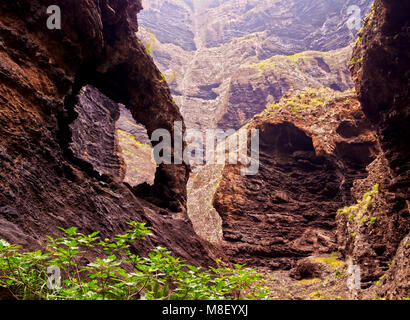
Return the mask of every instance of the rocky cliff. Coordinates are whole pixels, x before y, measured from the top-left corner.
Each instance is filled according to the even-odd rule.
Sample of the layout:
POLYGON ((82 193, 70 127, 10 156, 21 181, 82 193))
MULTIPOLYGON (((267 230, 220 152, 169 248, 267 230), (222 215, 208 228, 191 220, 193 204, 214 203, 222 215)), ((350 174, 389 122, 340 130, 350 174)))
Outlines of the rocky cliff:
POLYGON ((227 165, 223 168, 211 165, 200 169, 190 184, 189 197, 189 214, 196 230, 215 241, 219 241, 227 254, 236 262, 276 269, 291 269, 298 259, 314 254, 329 253, 337 250, 336 227, 336 210, 354 199, 350 191, 355 179, 367 177, 366 168, 376 157, 379 151, 374 130, 361 111, 360 106, 353 92, 342 93, 329 89, 310 89, 285 95, 278 104, 272 104, 242 129, 260 129, 260 168, 258 174, 251 176, 243 176, 240 172, 242 165, 227 165), (218 238, 218 230, 211 233, 209 226, 201 227, 201 216, 208 216, 208 220, 218 221, 216 215, 220 217, 221 221, 218 226, 222 236, 218 238), (213 208, 206 195, 212 191, 213 208))
MULTIPOLYGON (((360 266, 362 286, 371 297, 401 298, 410 296, 409 239, 410 224, 409 203, 409 23, 407 2, 396 0, 376 0, 357 39, 351 62, 351 70, 356 90, 345 90, 354 85, 346 71, 351 49, 347 45, 354 35, 345 27, 347 7, 358 2, 336 0, 329 1, 189 0, 147 1, 141 17, 145 26, 138 31, 136 15, 142 8, 140 0, 90 0, 78 1, 18 0, 0 5, 0 237, 29 249, 41 246, 47 234, 55 236, 58 227, 78 226, 83 233, 100 230, 103 237, 123 232, 131 220, 146 222, 155 234, 132 249, 143 255, 156 245, 165 246, 194 265, 212 265, 217 258, 258 267, 266 271, 267 281, 272 270, 289 270, 296 279, 323 277, 323 263, 335 286, 346 294, 347 264, 360 266), (159 127, 173 131, 174 120, 182 120, 182 114, 190 127, 207 128, 211 127, 260 129, 260 171, 254 176, 240 175, 241 165, 209 165, 199 168, 188 184, 189 168, 184 165, 153 165, 147 136, 159 127), (47 30, 47 5, 59 4, 62 14, 62 30, 47 30), (339 252, 325 258, 318 255, 339 252), (163 74, 155 67, 154 58, 163 74)), ((272 286, 285 298, 294 284, 287 279, 272 286)), ((364 13, 370 2, 366 0, 358 3, 364 13)), ((318 290, 329 285, 319 279, 318 290)))
POLYGON ((404 255, 408 250, 408 234, 410 230, 409 193, 409 186, 410 180, 409 167, 410 149, 408 141, 409 132, 410 76, 410 19, 408 13, 410 9, 410 4, 405 1, 394 1, 376 0, 370 14, 366 17, 363 29, 360 33, 354 50, 351 69, 357 92, 365 114, 377 127, 382 150, 390 169, 391 179, 386 181, 385 185, 386 201, 388 205, 383 212, 385 216, 376 230, 377 236, 362 231, 362 240, 347 251, 363 265, 361 255, 363 247, 373 247, 375 258, 369 265, 375 270, 374 275, 380 275, 381 264, 385 261, 392 261, 391 268, 384 266, 383 281, 388 287, 380 290, 381 294, 389 298, 409 295, 410 285, 409 257, 404 255))
POLYGON ((260 37, 258 59, 265 59, 277 54, 291 54, 307 50, 326 51, 346 46, 352 39, 352 35, 346 24, 349 14, 347 8, 351 5, 357 5, 363 10, 362 14, 367 12, 372 2, 364 0, 357 1, 323 0, 306 1, 300 0, 281 1, 255 0, 215 0, 210 1, 188 0, 169 0, 165 1, 151 0, 142 0, 144 10, 140 17, 140 22, 158 36, 158 40, 164 44, 174 44, 187 51, 193 51, 202 47, 210 48, 219 47, 243 36, 260 37))
POLYGON ((232 76, 227 92, 226 103, 222 105, 223 115, 216 125, 220 128, 225 129, 232 128, 236 130, 243 126, 256 114, 263 111, 267 104, 278 102, 281 97, 289 91, 307 88, 319 88, 326 87, 340 91, 344 91, 354 86, 347 67, 347 62, 351 54, 351 47, 344 48, 327 52, 307 51, 288 56, 279 55, 254 63, 243 63, 232 76))
POLYGON ((138 27, 136 15, 141 9, 140 1, 119 0, 115 1, 28 1, 1 2, 0 7, 0 181, 0 237, 28 248, 40 246, 47 234, 54 235, 59 227, 78 226, 84 233, 100 229, 103 237, 120 233, 127 227, 126 222, 134 220, 147 222, 154 230, 155 236, 135 248, 141 255, 156 245, 167 246, 177 254, 196 264, 212 264, 206 244, 197 237, 186 214, 186 186, 189 170, 184 164, 157 167, 154 185, 145 193, 152 203, 139 198, 136 191, 122 182, 124 172, 115 132, 115 121, 119 118, 118 102, 130 109, 135 121, 144 125, 149 134, 158 127, 172 131, 174 121, 182 118, 160 73, 135 36, 138 27), (46 25, 48 5, 60 5, 63 29, 49 30, 46 25))
MULTIPOLYGON (((261 171, 257 176, 245 177, 239 174, 239 166, 206 166, 198 170, 190 183, 190 215, 196 230, 203 236, 220 242, 227 252, 235 261, 283 269, 296 264, 295 273, 310 267, 309 275, 314 277, 313 267, 299 258, 336 249, 346 262, 360 267, 361 285, 371 297, 382 297, 392 299, 408 297, 410 290, 409 249, 409 148, 408 144, 409 76, 409 5, 399 1, 378 0, 372 7, 358 36, 350 63, 352 74, 360 104, 356 99, 356 93, 352 92, 350 97, 340 97, 328 104, 320 100, 307 102, 311 108, 316 104, 331 106, 331 114, 323 117, 323 110, 305 108, 300 96, 289 98, 286 94, 280 103, 267 103, 268 109, 255 117, 245 128, 261 128, 261 171), (203 220, 213 221, 217 229, 202 227, 203 220), (204 217, 199 208, 206 208, 204 217), (345 109, 336 107, 341 102, 345 109), (339 206, 338 214, 333 210, 339 206), (282 113, 287 109, 291 114, 282 113)), ((246 77, 254 78, 251 68, 263 70, 281 66, 270 62, 278 58, 274 57, 257 63, 242 66, 244 83, 236 93, 246 91, 246 77)), ((245 106, 243 114, 231 110, 225 117, 229 123, 241 123, 249 110, 245 106)), ((271 78, 261 81, 266 89, 270 85, 271 78)), ((258 93, 249 89, 253 99, 257 100, 258 93)), ((243 103, 238 97, 238 104, 243 103)))
POLYGON ((289 1, 232 0, 224 1, 186 1, 178 0, 164 1, 144 0, 143 4, 144 8, 140 16, 142 27, 139 32, 140 37, 169 83, 174 97, 180 108, 188 127, 202 129, 220 127, 237 129, 265 108, 266 103, 276 101, 290 89, 302 89, 306 87, 330 87, 342 91, 353 86, 349 74, 347 64, 351 55, 347 47, 354 38, 356 31, 349 30, 346 25, 349 5, 358 5, 363 16, 369 9, 371 1, 326 1, 322 0, 308 1, 295 0, 289 1), (305 54, 293 56, 303 51, 310 51, 305 54))

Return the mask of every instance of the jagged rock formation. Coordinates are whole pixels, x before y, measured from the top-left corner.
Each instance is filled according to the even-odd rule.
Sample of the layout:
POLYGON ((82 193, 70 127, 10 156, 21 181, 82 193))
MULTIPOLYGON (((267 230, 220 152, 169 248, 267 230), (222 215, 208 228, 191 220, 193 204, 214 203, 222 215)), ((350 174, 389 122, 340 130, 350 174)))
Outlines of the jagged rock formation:
POLYGON ((135 137, 136 140, 143 144, 148 145, 152 147, 152 144, 147 132, 146 127, 139 123, 136 123, 131 113, 124 105, 119 105, 120 112, 120 116, 116 124, 116 129, 119 130, 124 131, 131 135, 135 137))
POLYGON ((136 123, 128 109, 124 106, 120 104, 120 116, 116 124, 116 134, 118 142, 124 162, 124 169, 125 171, 124 182, 134 187, 146 183, 151 186, 155 183, 155 176, 157 165, 153 156, 153 149, 152 144, 148 136, 147 131, 143 125, 136 123))
MULTIPOLYGON (((145 126, 149 134, 158 127, 172 131, 174 121, 182 118, 160 73, 135 36, 137 29, 136 13, 141 9, 141 1, 116 0, 108 2, 104 0, 64 1, 23 1, 0 2, 0 182, 0 237, 29 249, 41 245, 47 234, 55 235, 58 227, 78 226, 83 232, 100 230, 103 237, 121 233, 127 228, 126 222, 134 220, 147 222, 154 230, 155 236, 135 246, 137 252, 143 254, 156 245, 167 246, 176 254, 195 264, 212 265, 207 244, 197 237, 185 213, 186 187, 188 168, 184 165, 158 166, 154 184, 148 193, 153 204, 140 198, 113 174, 117 167, 103 168, 87 161, 91 158, 107 157, 112 160, 113 143, 104 151, 94 147, 92 152, 100 153, 87 156, 77 143, 83 142, 81 134, 74 134, 73 130, 89 116, 98 116, 104 131, 104 139, 112 138, 109 132, 112 128, 95 105, 88 102, 93 99, 104 107, 113 107, 108 99, 125 105, 130 109, 134 119, 145 126), (48 30, 46 8, 51 4, 60 6, 62 15, 62 30, 48 30), (102 95, 81 95, 80 89, 89 84, 98 89, 102 95)), ((101 136, 95 129, 95 124, 87 124, 94 142, 101 136)))
MULTIPOLYGON (((354 93, 336 94, 330 90, 285 95, 288 90, 324 86, 342 91, 351 86, 344 63, 350 49, 343 49, 352 38, 345 26, 347 6, 358 2, 335 0, 293 1, 202 1, 181 0, 155 1, 144 21, 148 27, 150 19, 160 17, 160 30, 152 29, 160 41, 147 44, 156 37, 144 30, 146 50, 135 36, 137 25, 136 14, 141 8, 140 0, 54 0, 21 0, 0 4, 0 237, 29 249, 41 246, 47 234, 55 235, 58 227, 78 226, 83 233, 99 230, 104 238, 123 232, 131 220, 147 222, 156 234, 132 248, 143 255, 156 245, 167 246, 177 255, 196 265, 212 265, 217 249, 196 235, 216 242, 233 261, 276 269, 289 269, 301 258, 338 249, 347 262, 360 265, 365 288, 381 277, 377 293, 386 298, 408 297, 410 293, 409 258, 409 74, 409 3, 398 0, 377 0, 354 49, 352 72, 363 113, 354 93), (190 169, 183 164, 155 167, 155 179, 140 185, 147 177, 127 173, 134 164, 123 153, 135 147, 130 136, 141 136, 140 143, 158 127, 173 131, 173 121, 183 119, 163 78, 170 83, 175 97, 191 127, 239 127, 268 104, 268 108, 244 127, 261 129, 261 170, 256 176, 240 176, 240 165, 201 168, 189 185, 189 211, 194 227, 186 215, 186 185, 190 169), (377 182, 379 191, 361 219, 335 213, 337 209, 361 199, 377 182), (62 8, 63 30, 47 30, 46 8, 57 3, 62 8), (147 53, 151 48, 165 75, 161 75, 147 53), (128 107, 135 123, 126 122, 131 115, 120 112, 119 104, 128 107), (335 50, 327 53, 311 52, 293 55, 305 50, 335 50), (226 18, 220 12, 232 12, 226 18), (379 131, 377 140, 373 126, 379 131)), ((371 0, 363 0, 358 3, 364 11, 371 0)))
POLYGON ((70 126, 72 136, 70 148, 75 157, 91 164, 93 168, 101 175, 113 176, 133 187, 146 183, 153 186, 157 166, 153 158, 153 147, 144 126, 135 122, 130 111, 124 106, 116 103, 102 94, 95 87, 87 85, 80 90, 74 110, 78 115, 70 126))
POLYGON ((75 106, 74 111, 78 114, 75 120, 70 125, 70 130, 72 134, 70 149, 73 153, 75 157, 91 164, 94 170, 101 175, 109 175, 123 178, 123 165, 118 142, 116 135, 116 123, 120 116, 119 106, 114 102, 103 95, 96 89, 91 86, 87 86, 81 89, 77 98, 78 102, 75 106))
POLYGON ((351 54, 351 47, 327 52, 304 52, 289 56, 277 56, 255 63, 242 64, 232 77, 229 87, 225 112, 222 118, 217 124, 219 128, 225 129, 232 128, 237 130, 244 125, 256 114, 263 111, 268 103, 276 102, 287 92, 291 90, 300 90, 308 87, 313 88, 329 87, 335 90, 344 91, 354 86, 347 67, 347 62, 351 54))
MULTIPOLYGON (((260 168, 258 174, 251 176, 241 176, 240 171, 241 165, 226 165, 224 169, 209 177, 204 177, 202 171, 214 171, 206 166, 193 179, 189 195, 196 193, 196 197, 190 200, 190 205, 196 204, 202 210, 190 212, 190 216, 206 215, 214 220, 214 210, 206 203, 201 205, 206 192, 216 189, 213 199, 213 205, 222 220, 221 227, 223 234, 221 244, 227 255, 236 262, 276 269, 290 269, 298 259, 317 253, 328 253, 336 250, 336 210, 353 199, 350 190, 355 179, 366 176, 365 167, 376 158, 378 151, 375 133, 360 110, 360 105, 352 92, 338 93, 330 89, 316 90, 311 89, 303 92, 289 94, 282 98, 280 103, 269 106, 267 110, 256 116, 244 129, 260 129, 260 168), (209 179, 208 184, 204 183, 201 179, 209 179)), ((197 218, 194 222, 194 228, 203 230, 200 223, 196 224, 197 218)))
POLYGON ((396 252, 394 259, 392 262, 388 272, 385 273, 380 281, 380 287, 378 290, 378 294, 388 299, 397 299, 408 298, 409 295, 410 281, 410 235, 407 235, 402 241, 396 252))
POLYGON ((371 1, 346 1, 334 0, 330 1, 320 0, 311 1, 295 0, 286 1, 246 0, 242 1, 232 0, 215 1, 177 0, 160 1, 156 0, 143 0, 144 9, 139 20, 154 33, 158 35, 158 39, 161 43, 177 45, 187 51, 204 47, 208 48, 217 47, 231 42, 235 39, 248 35, 261 37, 259 59, 265 59, 278 53, 283 54, 291 54, 302 51, 309 50, 325 51, 346 46, 352 38, 349 30, 345 23, 348 17, 347 8, 351 5, 358 5, 365 12, 370 7, 371 1))
POLYGON ((409 132, 410 76, 410 21, 408 13, 410 9, 410 2, 395 0, 391 1, 375 0, 373 9, 366 18, 364 26, 359 36, 354 50, 351 69, 357 92, 365 114, 377 127, 382 150, 390 168, 392 179, 384 188, 387 195, 386 200, 388 206, 383 210, 387 216, 376 228, 378 234, 383 234, 384 245, 375 254, 375 259, 369 264, 364 264, 360 256, 353 249, 367 243, 376 248, 380 242, 379 237, 374 238, 367 233, 363 233, 362 238, 356 246, 352 246, 348 253, 357 259, 363 269, 371 269, 370 274, 374 276, 380 275, 380 269, 386 257, 390 259, 397 248, 397 253, 391 268, 387 273, 389 281, 385 289, 381 289, 381 295, 392 298, 408 297, 410 292, 409 261, 405 254, 408 250, 408 234, 410 230, 409 193, 410 178, 409 169, 410 149, 408 141, 409 132), (393 226, 386 229, 386 223, 393 226))
POLYGON ((212 1, 171 0, 167 1, 145 0, 143 4, 144 8, 140 16, 143 27, 139 30, 139 36, 152 53, 155 61, 168 80, 174 97, 189 128, 198 128, 202 129, 220 127, 237 129, 243 124, 265 108, 266 103, 276 101, 290 89, 328 86, 342 91, 353 86, 348 75, 347 61, 351 58, 347 47, 353 39, 356 32, 347 29, 348 9, 349 5, 359 5, 363 16, 370 6, 371 0, 356 1, 326 0, 303 1, 299 0, 285 1, 236 0, 212 1), (269 68, 265 72, 248 66, 271 58, 271 65, 277 65, 276 70, 269 68), (313 52, 288 60, 283 56, 291 56, 306 50, 332 51, 325 55, 318 52, 313 52))
POLYGON ((352 264, 360 266, 362 287, 366 288, 370 286, 387 272, 398 247, 402 239, 402 235, 408 228, 408 222, 404 216, 394 214, 394 203, 395 195, 389 189, 392 179, 392 173, 383 154, 381 154, 367 168, 368 176, 364 179, 359 179, 354 182, 352 189, 353 199, 358 199, 358 203, 352 207, 340 212, 337 217, 338 221, 337 226, 338 250, 346 260, 351 260, 352 264), (376 187, 377 192, 373 192, 376 187))

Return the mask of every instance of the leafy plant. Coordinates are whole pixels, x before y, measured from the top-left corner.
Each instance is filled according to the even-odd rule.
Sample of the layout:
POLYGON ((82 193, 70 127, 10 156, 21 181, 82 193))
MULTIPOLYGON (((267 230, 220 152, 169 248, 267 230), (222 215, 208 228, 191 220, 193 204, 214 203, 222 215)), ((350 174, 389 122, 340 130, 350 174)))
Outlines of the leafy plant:
MULTIPOLYGON (((349 215, 349 219, 353 221, 361 221, 362 223, 366 222, 369 218, 367 213, 373 204, 379 191, 379 186, 377 183, 370 192, 366 192, 361 199, 357 201, 357 204, 337 210, 339 214, 349 215)), ((370 220, 371 223, 374 224, 377 218, 375 217, 371 217, 370 220)))
POLYGON ((151 230, 143 223, 129 222, 130 230, 111 239, 100 239, 98 231, 87 235, 78 232, 78 228, 59 229, 64 233, 63 237, 56 238, 48 237, 49 241, 43 251, 23 252, 21 246, 13 245, 0 239, 0 286, 6 289, 16 299, 66 300, 145 299, 231 299, 238 298, 246 291, 247 297, 254 299, 265 299, 269 296, 267 289, 261 286, 262 275, 241 265, 236 265, 232 268, 213 268, 205 269, 187 264, 179 258, 175 258, 166 248, 159 247, 153 250, 144 258, 133 254, 130 244, 151 235, 151 230), (50 280, 47 270, 50 266, 61 271, 61 286, 49 286, 50 280), (87 264, 79 262, 93 254, 101 251, 106 253, 87 264))

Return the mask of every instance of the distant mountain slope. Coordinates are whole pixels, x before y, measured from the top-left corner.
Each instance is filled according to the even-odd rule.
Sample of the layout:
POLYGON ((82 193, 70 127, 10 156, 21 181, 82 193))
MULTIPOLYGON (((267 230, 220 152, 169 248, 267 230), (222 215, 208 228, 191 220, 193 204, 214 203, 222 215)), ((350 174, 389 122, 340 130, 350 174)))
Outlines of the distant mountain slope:
MULTIPOLYGON (((242 0, 208 1, 178 0, 161 1, 145 0, 143 4, 144 8, 140 16, 141 26, 139 36, 144 44, 149 48, 157 65, 167 78, 176 101, 179 106, 188 126, 205 129, 220 126, 237 128, 264 108, 267 95, 260 101, 247 101, 251 104, 240 124, 237 120, 230 121, 232 114, 236 119, 238 111, 230 103, 231 98, 229 89, 238 73, 243 75, 241 65, 258 63, 277 55, 292 55, 305 51, 325 51, 341 49, 346 59, 339 59, 340 53, 335 53, 334 69, 326 70, 327 76, 319 75, 324 72, 319 59, 317 64, 310 63, 311 73, 308 78, 304 76, 294 77, 300 66, 286 65, 280 72, 280 81, 275 81, 269 86, 276 88, 268 93, 276 99, 293 87, 298 88, 328 86, 342 90, 353 86, 350 80, 338 75, 343 74, 348 75, 347 62, 350 55, 345 48, 355 38, 355 31, 349 30, 346 24, 349 4, 359 5, 363 16, 368 10, 372 1, 316 0, 311 1, 299 0, 280 1, 242 0), (337 81, 331 81, 323 78, 331 78, 337 81)), ((271 79, 267 77, 264 81, 268 84, 271 79)), ((333 55, 328 55, 328 65, 333 55)), ((252 90, 258 91, 259 87, 255 88, 251 84, 252 90)), ((312 57, 313 63, 316 57, 312 57)))

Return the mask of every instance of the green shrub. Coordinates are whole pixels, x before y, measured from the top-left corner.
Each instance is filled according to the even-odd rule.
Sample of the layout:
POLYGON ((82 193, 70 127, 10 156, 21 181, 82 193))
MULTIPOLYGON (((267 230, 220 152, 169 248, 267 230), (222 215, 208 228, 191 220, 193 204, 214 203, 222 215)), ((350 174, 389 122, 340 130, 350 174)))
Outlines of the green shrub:
POLYGON ((152 234, 150 230, 144 223, 130 222, 131 229, 124 234, 115 236, 114 240, 100 239, 98 231, 87 236, 77 232, 78 228, 61 229, 65 235, 59 238, 48 237, 50 242, 45 245, 44 251, 23 252, 20 246, 10 244, 0 239, 0 287, 6 288, 16 299, 59 300, 96 300, 113 299, 120 300, 143 299, 214 299, 232 299, 238 296, 237 292, 247 291, 247 296, 257 300, 267 298, 269 292, 260 286, 262 276, 252 269, 245 268, 241 265, 237 265, 233 268, 211 268, 207 270, 186 264, 180 259, 175 257, 165 248, 158 247, 150 252, 147 257, 141 257, 132 253, 130 244, 152 234), (58 267, 61 272, 61 286, 57 288, 46 285, 49 279, 47 268, 51 266, 58 267), (81 266, 80 261, 90 252, 105 252, 102 257, 98 257, 86 265, 81 266))
POLYGON ((371 224, 375 223, 377 218, 368 216, 369 209, 372 207, 379 192, 379 186, 377 183, 370 192, 366 192, 361 199, 357 201, 357 204, 347 207, 342 208, 338 210, 339 214, 349 215, 349 219, 353 221, 361 221, 359 222, 364 223, 368 220, 370 220, 371 224))

